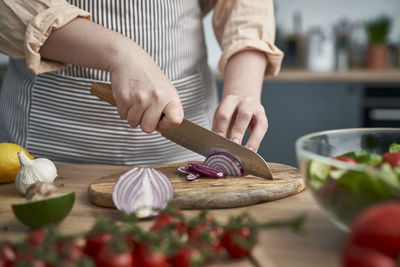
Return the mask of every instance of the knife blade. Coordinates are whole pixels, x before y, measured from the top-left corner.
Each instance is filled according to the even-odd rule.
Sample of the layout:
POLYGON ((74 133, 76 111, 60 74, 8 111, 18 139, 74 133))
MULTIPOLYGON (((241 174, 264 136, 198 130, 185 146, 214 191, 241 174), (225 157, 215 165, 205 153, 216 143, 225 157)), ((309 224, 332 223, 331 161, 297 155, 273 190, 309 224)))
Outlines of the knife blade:
MULTIPOLYGON (((184 119, 182 123, 179 126, 169 130, 161 132, 161 135, 170 140, 194 152, 206 157, 217 152, 225 152, 230 154, 236 158, 239 161, 246 172, 253 175, 269 179, 273 179, 272 173, 268 164, 259 154, 247 148, 215 133, 188 120, 184 119)), ((116 104, 112 94, 111 85, 103 83, 93 83, 90 92, 102 100, 112 105, 116 106, 116 104)))

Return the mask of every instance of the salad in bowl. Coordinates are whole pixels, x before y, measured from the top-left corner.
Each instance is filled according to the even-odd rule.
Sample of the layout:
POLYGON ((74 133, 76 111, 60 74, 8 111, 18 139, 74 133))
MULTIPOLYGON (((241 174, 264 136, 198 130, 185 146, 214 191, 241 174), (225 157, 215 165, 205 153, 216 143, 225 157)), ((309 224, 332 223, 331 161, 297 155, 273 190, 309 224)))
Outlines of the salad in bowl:
POLYGON ((329 217, 339 228, 346 230, 359 213, 372 205, 377 203, 396 199, 400 200, 400 129, 394 128, 359 128, 327 131, 310 134, 299 138, 296 142, 296 151, 299 165, 306 180, 307 185, 316 200, 329 217))

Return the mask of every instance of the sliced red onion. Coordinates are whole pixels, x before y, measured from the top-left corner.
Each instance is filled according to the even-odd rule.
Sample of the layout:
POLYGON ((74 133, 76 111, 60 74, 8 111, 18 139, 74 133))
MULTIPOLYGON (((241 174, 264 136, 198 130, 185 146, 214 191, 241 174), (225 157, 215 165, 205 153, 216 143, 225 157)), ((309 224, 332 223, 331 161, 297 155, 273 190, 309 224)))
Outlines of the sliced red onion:
POLYGON ((191 174, 186 175, 187 180, 190 181, 197 179, 199 176, 200 178, 200 175, 193 173, 189 173, 191 174))
POLYGON ((192 180, 196 179, 201 176, 199 174, 190 172, 186 170, 185 166, 181 166, 177 168, 178 172, 179 172, 184 175, 186 176, 187 180, 192 180))
POLYGON ((211 168, 224 173, 227 175, 234 176, 243 176, 247 175, 244 170, 239 161, 233 156, 225 152, 218 152, 213 154, 212 154, 207 157, 204 162, 204 165, 211 168))
POLYGON ((135 167, 121 175, 114 187, 112 195, 113 201, 117 209, 125 212, 129 214, 134 213, 141 218, 153 216, 157 215, 158 212, 153 209, 164 209, 173 196, 173 188, 168 178, 161 172, 153 168, 141 168, 135 167))
POLYGON ((226 178, 226 174, 222 172, 216 170, 212 168, 208 167, 204 165, 196 164, 188 164, 188 169, 190 172, 199 174, 205 176, 213 178, 226 178))

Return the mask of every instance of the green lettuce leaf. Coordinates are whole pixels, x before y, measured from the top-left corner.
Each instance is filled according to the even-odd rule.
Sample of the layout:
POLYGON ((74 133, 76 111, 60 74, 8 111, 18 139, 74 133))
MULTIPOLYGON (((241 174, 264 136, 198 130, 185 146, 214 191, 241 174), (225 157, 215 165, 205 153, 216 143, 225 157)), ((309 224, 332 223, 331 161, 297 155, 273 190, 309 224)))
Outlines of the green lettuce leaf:
POLYGON ((396 170, 389 165, 391 164, 385 163, 384 162, 381 166, 380 170, 375 174, 376 179, 380 181, 386 185, 391 192, 394 197, 400 197, 400 183, 399 176, 396 170))
POLYGON ((390 198, 391 195, 387 187, 378 179, 374 176, 372 176, 365 172, 362 172, 350 170, 337 180, 337 185, 342 188, 346 188, 351 195, 360 197, 361 195, 365 195, 374 200, 379 200, 383 199, 390 198))
POLYGON ((342 155, 345 156, 351 157, 354 159, 359 163, 361 164, 374 165, 380 164, 382 160, 382 156, 374 153, 369 153, 364 150, 357 150, 359 151, 355 151, 344 154, 342 155))
POLYGON ((391 144, 389 148, 389 152, 400 152, 400 144, 394 143, 392 144, 391 144))

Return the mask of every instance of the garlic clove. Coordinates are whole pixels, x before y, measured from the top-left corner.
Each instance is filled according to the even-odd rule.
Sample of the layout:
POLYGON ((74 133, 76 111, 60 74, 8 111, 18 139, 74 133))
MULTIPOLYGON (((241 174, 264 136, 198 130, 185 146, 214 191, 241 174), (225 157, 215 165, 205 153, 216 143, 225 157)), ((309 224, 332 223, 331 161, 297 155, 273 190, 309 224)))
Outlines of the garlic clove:
POLYGON ((30 201, 38 200, 53 196, 58 193, 57 192, 57 188, 53 183, 41 182, 36 182, 28 187, 26 191, 26 195, 25 198, 30 201))
POLYGON ((43 182, 52 183, 57 176, 57 170, 55 164, 51 160, 44 158, 40 158, 32 160, 26 156, 26 154, 21 149, 18 153, 20 164, 20 169, 16 177, 15 182, 17 189, 23 194, 25 194, 28 187, 33 184, 37 182, 43 182))

